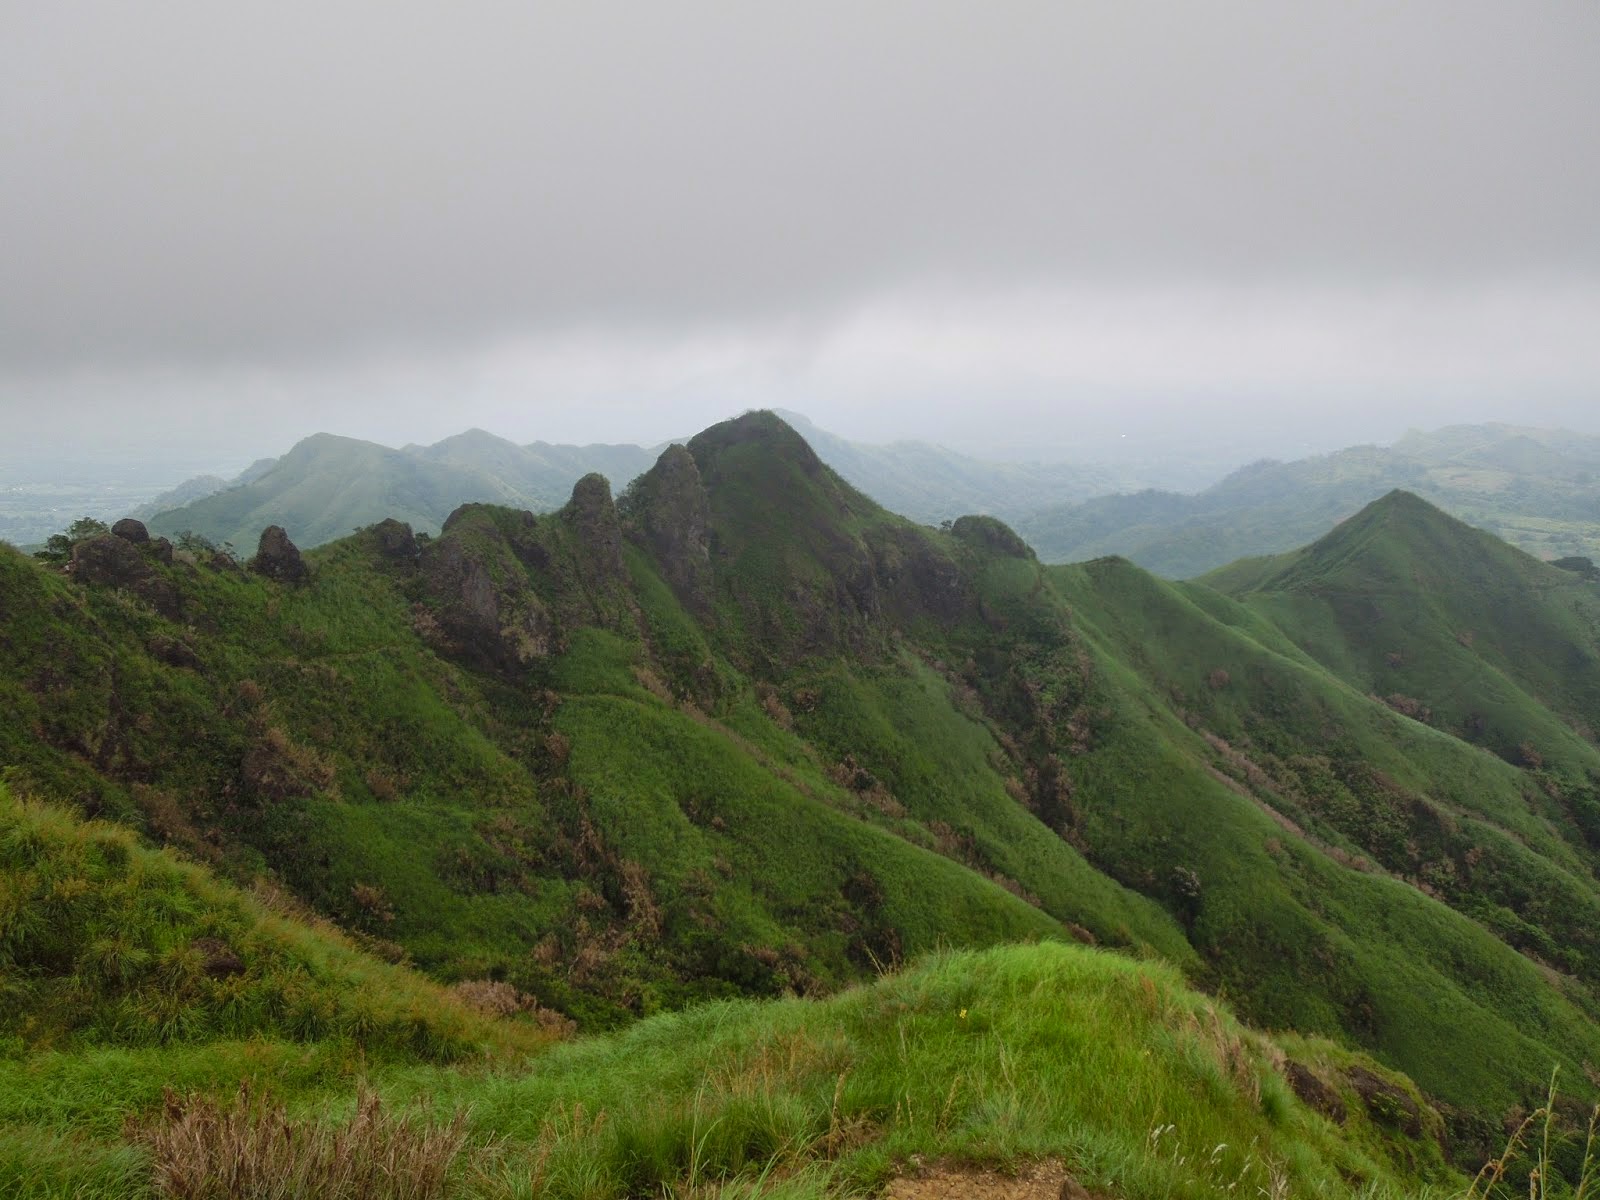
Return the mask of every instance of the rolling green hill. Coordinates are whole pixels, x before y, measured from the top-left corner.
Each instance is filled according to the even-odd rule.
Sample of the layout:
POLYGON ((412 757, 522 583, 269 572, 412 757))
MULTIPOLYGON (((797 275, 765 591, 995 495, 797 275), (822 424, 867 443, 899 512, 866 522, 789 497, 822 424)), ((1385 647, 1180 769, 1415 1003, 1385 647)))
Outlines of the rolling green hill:
POLYGON ((1316 538, 1390 490, 1404 488, 1542 558, 1600 555, 1600 438, 1558 431, 1484 425, 1450 427, 1430 433, 1412 432, 1390 447, 1364 446, 1291 462, 1266 461, 1247 466, 1194 496, 1153 490, 1040 507, 1018 519, 1018 529, 1048 562, 1078 561, 1111 554, 1124 556, 1163 576, 1192 577, 1244 557, 1285 552, 1316 538))
POLYGON ((447 990, 360 952, 334 930, 275 912, 188 862, 141 847, 129 831, 19 799, 0 784, 0 878, 8 887, 0 957, 8 1004, 0 1029, 0 1191, 16 1200, 314 1196, 506 1198, 525 1196, 609 1198, 661 1194, 863 1197, 930 1158, 947 1171, 1011 1165, 1058 1194, 1067 1179, 1128 1198, 1210 1194, 1248 1187, 1285 1195, 1396 1197, 1458 1181, 1443 1162, 1440 1119, 1409 1081, 1328 1042, 1252 1032, 1168 967, 1060 943, 931 956, 898 974, 823 1000, 728 1002, 644 1021, 623 1034, 553 1046, 549 1027, 516 1012, 515 992, 502 984, 447 990))
POLYGON ((308 581, 290 586, 204 554, 193 564, 109 535, 80 544, 64 571, 0 550, 0 761, 12 786, 163 841, 241 885, 268 881, 347 929, 364 949, 443 980, 500 982, 593 1029, 728 996, 822 995, 938 948, 1088 942, 1167 965, 1256 1024, 1362 1048, 1414 1079, 1444 1114, 1455 1154, 1469 1159, 1500 1139, 1504 1114, 1537 1105, 1553 1064, 1580 1096, 1600 1052, 1600 886, 1588 827, 1593 585, 1459 525, 1412 497, 1393 497, 1302 554, 1175 586, 1119 559, 1048 568, 1000 521, 968 516, 939 531, 894 516, 842 480, 780 418, 754 412, 670 448, 618 498, 592 474, 551 514, 464 504, 428 542, 389 520, 312 553, 308 581), (1446 613, 1404 644, 1374 635, 1360 603, 1394 614, 1446 613), (1404 696, 1360 673, 1400 653, 1404 696))

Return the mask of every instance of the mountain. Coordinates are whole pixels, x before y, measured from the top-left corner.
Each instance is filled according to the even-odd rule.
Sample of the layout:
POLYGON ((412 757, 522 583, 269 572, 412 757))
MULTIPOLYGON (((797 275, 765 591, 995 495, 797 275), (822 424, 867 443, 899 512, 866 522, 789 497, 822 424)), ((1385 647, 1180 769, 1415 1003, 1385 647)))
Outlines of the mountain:
POLYGON ((617 499, 601 476, 584 476, 556 513, 463 504, 428 541, 388 519, 306 556, 310 573, 238 570, 230 559, 105 536, 81 542, 65 572, 0 549, 0 758, 9 786, 174 846, 235 884, 285 889, 369 950, 446 982, 502 983, 592 1030, 729 996, 823 996, 938 949, 1080 942, 1164 965, 1259 1027, 1330 1039, 1409 1076, 1441 1113, 1458 1161, 1497 1147, 1507 1113, 1539 1107, 1553 1064, 1578 1098, 1591 1093, 1583 1064, 1600 1062, 1600 848, 1595 839, 1593 583, 1543 565, 1409 496, 1391 496, 1297 556, 1174 585, 1118 558, 1052 568, 996 518, 970 515, 937 530, 894 515, 845 481, 775 414, 751 413, 672 446, 617 499), (1407 672, 1393 688, 1363 673, 1394 652, 1407 672))
POLYGON ((368 442, 321 433, 301 441, 281 458, 256 464, 230 487, 150 515, 150 529, 173 536, 190 530, 215 542, 248 545, 266 524, 282 524, 296 542, 312 547, 392 515, 427 532, 437 532, 444 518, 463 502, 485 501, 544 510, 560 504, 578 478, 593 470, 614 470, 627 479, 647 467, 654 456, 636 446, 552 446, 540 442, 525 448, 477 429, 429 446, 395 450, 368 442))
POLYGON ((1087 463, 988 462, 928 442, 905 440, 884 444, 856 443, 820 429, 801 415, 780 410, 779 415, 806 439, 821 459, 845 479, 890 510, 924 523, 934 524, 969 513, 986 513, 1009 520, 1047 505, 1076 502, 1137 484, 1140 472, 1087 463))
POLYGON ((1047 561, 1079 561, 1107 554, 1120 554, 1159 574, 1180 578, 1193 577, 1243 557, 1284 552, 1315 538, 1388 491, 1401 487, 1544 558, 1600 554, 1600 438, 1563 432, 1485 425, 1451 427, 1431 433, 1412 432, 1390 447, 1359 447, 1288 463, 1265 461, 1243 468, 1195 496, 1153 491, 1102 497, 1076 504, 1045 506, 1018 520, 1018 529, 1047 561))
MULTIPOLYGON (((196 532, 214 541, 243 545, 266 523, 282 524, 296 542, 309 548, 391 515, 412 524, 421 532, 436 533, 446 516, 463 502, 493 502, 545 512, 561 506, 580 477, 595 471, 623 485, 647 470, 661 451, 630 445, 568 446, 537 442, 524 447, 476 428, 429 446, 408 445, 399 451, 323 433, 301 442, 280 460, 265 460, 228 486, 212 477, 194 480, 136 513, 158 533, 196 532)), ((796 414, 784 414, 825 462, 847 480, 892 510, 931 524, 976 511, 1014 516, 1048 502, 1084 499, 1126 483, 1130 476, 1100 468, 1061 465, 988 463, 927 443, 906 441, 883 445, 856 443, 821 430, 796 414)))

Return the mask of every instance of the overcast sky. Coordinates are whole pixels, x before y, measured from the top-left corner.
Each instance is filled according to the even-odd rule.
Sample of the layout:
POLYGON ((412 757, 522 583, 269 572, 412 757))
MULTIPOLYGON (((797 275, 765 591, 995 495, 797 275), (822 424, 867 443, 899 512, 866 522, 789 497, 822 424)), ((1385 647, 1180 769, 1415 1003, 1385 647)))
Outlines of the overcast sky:
POLYGON ((1242 455, 1392 438, 1408 426, 1491 419, 1600 429, 1600 8, 1594 0, 1374 0, 734 3, 107 2, 0 0, 0 458, 67 447, 248 461, 321 428, 398 444, 480 426, 516 439, 658 441, 751 406, 789 406, 850 437, 925 436, 974 448, 1088 456, 1125 436, 1149 445, 1237 439, 1242 455))

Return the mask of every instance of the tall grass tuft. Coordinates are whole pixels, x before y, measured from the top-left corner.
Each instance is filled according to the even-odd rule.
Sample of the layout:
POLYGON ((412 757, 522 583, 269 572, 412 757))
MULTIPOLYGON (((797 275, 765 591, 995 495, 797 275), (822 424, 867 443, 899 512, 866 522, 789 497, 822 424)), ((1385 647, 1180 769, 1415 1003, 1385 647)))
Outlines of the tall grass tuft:
POLYGON ((432 1200, 444 1196, 452 1168, 466 1141, 464 1113, 445 1123, 416 1123, 385 1111, 376 1092, 361 1090, 353 1116, 341 1123, 291 1120, 286 1108, 266 1094, 253 1096, 245 1084, 229 1103, 167 1094, 164 1115, 142 1132, 151 1154, 156 1194, 174 1200, 283 1200, 311 1195, 324 1200, 432 1200))
POLYGON ((1556 1153, 1569 1140, 1570 1128, 1563 1129, 1556 1106, 1559 1069, 1553 1072, 1544 1104, 1522 1119, 1510 1134, 1501 1154, 1483 1165, 1460 1200, 1484 1200, 1521 1195, 1524 1179, 1528 1200, 1554 1200, 1559 1196, 1579 1200, 1600 1195, 1600 1163, 1596 1156, 1596 1135, 1600 1120, 1600 1104, 1591 1109, 1580 1157, 1563 1172, 1556 1153))

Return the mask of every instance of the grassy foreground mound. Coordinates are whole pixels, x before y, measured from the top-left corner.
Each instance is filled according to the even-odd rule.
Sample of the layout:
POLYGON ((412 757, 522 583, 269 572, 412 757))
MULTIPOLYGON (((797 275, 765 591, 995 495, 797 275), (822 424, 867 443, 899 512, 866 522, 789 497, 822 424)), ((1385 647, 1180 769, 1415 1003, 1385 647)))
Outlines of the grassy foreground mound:
POLYGON ((371 1050, 445 1062, 508 1046, 507 1030, 478 1016, 439 985, 362 953, 331 925, 293 920, 175 856, 141 847, 133 832, 104 822, 83 822, 64 811, 18 799, 0 782, 0 1031, 1 1044, 9 1054, 80 1045, 162 1046, 224 1038, 345 1039, 371 1050))
POLYGON ((453 995, 296 921, 272 914, 204 870, 138 847, 126 833, 0 794, 8 1048, 0 1067, 0 1194, 17 1197, 262 1196, 553 1197, 870 1195, 918 1159, 1012 1166, 1048 1158, 1084 1185, 1111 1196, 1400 1195, 1453 1182, 1440 1155, 1440 1121, 1410 1082, 1327 1042, 1270 1039, 1241 1027, 1224 1007, 1188 989, 1176 969, 1084 947, 1049 944, 943 954, 826 1000, 724 1001, 650 1019, 621 1034, 539 1049, 543 1037, 529 1022, 472 1016, 453 995), (193 967, 197 934, 235 948, 238 969, 218 980, 193 967))

